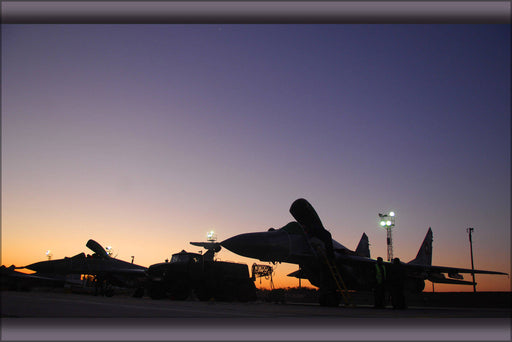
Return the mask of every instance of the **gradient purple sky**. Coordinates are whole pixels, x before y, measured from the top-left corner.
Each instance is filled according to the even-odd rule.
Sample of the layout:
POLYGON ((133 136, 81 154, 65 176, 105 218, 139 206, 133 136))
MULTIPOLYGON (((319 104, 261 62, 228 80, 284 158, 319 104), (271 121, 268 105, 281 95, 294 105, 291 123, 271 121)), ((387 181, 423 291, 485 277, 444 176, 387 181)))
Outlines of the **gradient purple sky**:
MULTIPOLYGON (((45 259, 44 251, 51 249, 55 259, 88 251, 84 243, 91 238, 103 245, 111 245, 119 258, 147 266, 159 262, 182 249, 197 251, 188 241, 203 241, 208 230, 215 230, 220 241, 239 233, 278 228, 293 220, 287 209, 297 197, 309 199, 336 241, 354 249, 364 231, 369 237, 372 257, 386 256, 386 232, 378 226, 378 213, 393 210, 398 214, 393 235, 395 255, 406 261, 414 258, 429 226, 434 232, 433 264, 471 268, 467 227, 473 227, 474 268, 510 272, 510 194, 511 188, 510 25, 34 25, 2 25, 2 264, 19 266, 45 259)), ((505 276, 476 276, 481 290, 510 290, 510 279, 505 276)), ((286 285, 285 275, 298 267, 283 264, 276 267, 275 285, 286 285)), ((223 250, 218 258, 249 263, 257 262, 223 250)))

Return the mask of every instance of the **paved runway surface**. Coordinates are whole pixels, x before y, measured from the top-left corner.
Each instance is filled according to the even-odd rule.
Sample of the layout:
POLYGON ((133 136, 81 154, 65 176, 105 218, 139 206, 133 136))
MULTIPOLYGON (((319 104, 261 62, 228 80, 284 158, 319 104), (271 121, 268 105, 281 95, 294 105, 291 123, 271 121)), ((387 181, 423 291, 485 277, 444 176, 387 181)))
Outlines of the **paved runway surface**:
POLYGON ((1 304, 2 322, 2 340, 213 340, 384 340, 511 340, 510 308, 431 308, 411 307, 406 310, 394 310, 390 308, 379 310, 366 306, 328 308, 313 304, 239 303, 156 300, 123 296, 115 296, 110 298, 81 294, 41 292, 19 292, 3 291, 1 304))

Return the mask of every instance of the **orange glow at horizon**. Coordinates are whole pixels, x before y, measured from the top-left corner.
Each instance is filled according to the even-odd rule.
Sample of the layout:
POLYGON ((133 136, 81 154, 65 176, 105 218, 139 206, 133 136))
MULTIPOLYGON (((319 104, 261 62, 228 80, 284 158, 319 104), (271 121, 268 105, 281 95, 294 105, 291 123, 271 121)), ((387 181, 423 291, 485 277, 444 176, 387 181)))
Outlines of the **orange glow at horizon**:
MULTIPOLYGON (((115 221, 114 219, 99 223, 89 216, 79 216, 68 222, 65 216, 42 216, 40 220, 31 219, 19 214, 15 217, 7 215, 2 216, 1 264, 7 266, 14 265, 18 267, 41 261, 47 260, 46 251, 52 250, 52 260, 70 257, 82 252, 88 254, 93 253, 85 245, 88 239, 94 239, 103 246, 111 245, 114 251, 114 257, 130 262, 133 255, 135 264, 147 267, 153 264, 161 262, 182 250, 190 252, 205 252, 202 248, 190 245, 190 241, 206 241, 206 232, 210 230, 211 222, 205 218, 176 221, 172 228, 165 224, 166 217, 152 218, 152 221, 143 222, 135 219, 137 215, 131 213, 128 221, 115 221), (150 225, 166 227, 152 234, 144 234, 143 226, 150 225), (200 230, 188 230, 178 228, 187 226, 206 227, 200 230)), ((283 263, 271 264, 274 271, 272 279, 275 288, 294 288, 299 286, 299 279, 287 275, 299 269, 297 265, 283 263)), ((510 277, 506 275, 487 275, 475 274, 477 291, 511 291, 510 277)), ((478 269, 499 271, 509 273, 508 266, 509 261, 502 258, 491 259, 492 253, 484 251, 478 254, 478 269), (495 261, 491 265, 490 260, 495 261)), ((432 282, 425 281, 425 292, 469 292, 474 290, 471 285, 436 284, 432 288, 432 282)), ((254 263, 261 264, 259 260, 239 256, 223 248, 216 256, 217 260, 230 261, 246 264, 251 272, 251 268, 254 263)), ((447 262, 435 258, 432 264, 468 268, 465 264, 466 256, 457 255, 456 258, 451 257, 447 262)), ((257 278, 255 283, 257 287, 270 288, 270 280, 257 278)), ((379 255, 383 253, 375 244, 371 255, 379 255)), ((415 250, 400 251, 401 255, 414 256, 415 250)), ((301 287, 314 287, 305 279, 301 279, 301 287)), ((464 280, 471 280, 471 274, 464 274, 464 280)), ((349 242, 348 245, 356 245, 356 242, 349 242)), ((228 237, 220 236, 219 241, 228 237)), ((225 225, 234 225, 226 221, 225 225)))

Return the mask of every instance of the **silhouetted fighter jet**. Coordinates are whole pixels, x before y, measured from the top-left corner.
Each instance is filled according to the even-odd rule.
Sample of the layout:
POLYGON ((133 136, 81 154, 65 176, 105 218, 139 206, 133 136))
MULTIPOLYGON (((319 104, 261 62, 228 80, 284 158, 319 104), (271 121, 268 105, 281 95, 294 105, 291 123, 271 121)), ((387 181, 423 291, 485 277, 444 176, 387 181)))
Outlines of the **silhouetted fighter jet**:
POLYGON ((146 274, 146 267, 120 260, 109 256, 105 249, 95 241, 91 239, 85 245, 95 253, 87 256, 83 252, 71 257, 66 257, 62 259, 37 262, 20 268, 24 268, 35 271, 39 274, 49 275, 64 274, 81 274, 94 276, 97 290, 101 290, 102 294, 109 296, 113 295, 112 285, 116 285, 122 287, 137 288, 135 296, 143 296, 143 284, 146 274))
POLYGON ((2 289, 15 290, 29 290, 33 287, 38 286, 61 287, 67 284, 74 284, 76 285, 81 284, 81 281, 65 275, 51 275, 47 276, 38 274, 27 274, 15 271, 16 267, 12 264, 9 268, 3 265, 0 268, 0 286, 2 289))
MULTIPOLYGON (((299 265, 299 270, 288 275, 307 279, 315 286, 319 288, 320 304, 328 306, 337 306, 340 301, 340 292, 347 290, 371 290, 374 285, 376 260, 370 258, 367 235, 363 235, 355 251, 349 249, 331 238, 331 234, 326 230, 312 205, 306 200, 301 198, 294 201, 290 208, 290 212, 296 221, 291 222, 279 229, 270 228, 267 232, 259 232, 240 234, 221 242, 220 245, 237 254, 248 257, 270 262, 285 262, 299 265), (343 288, 339 287, 341 281, 343 288)), ((416 257, 408 263, 401 262, 406 272, 405 289, 414 292, 421 292, 425 288, 425 279, 438 283, 465 284, 473 286, 473 282, 465 281, 459 273, 506 274, 502 272, 475 270, 454 267, 432 266, 432 231, 430 227, 416 257), (448 278, 443 274, 448 273, 448 278)), ((391 263, 385 263, 388 270, 391 263)))

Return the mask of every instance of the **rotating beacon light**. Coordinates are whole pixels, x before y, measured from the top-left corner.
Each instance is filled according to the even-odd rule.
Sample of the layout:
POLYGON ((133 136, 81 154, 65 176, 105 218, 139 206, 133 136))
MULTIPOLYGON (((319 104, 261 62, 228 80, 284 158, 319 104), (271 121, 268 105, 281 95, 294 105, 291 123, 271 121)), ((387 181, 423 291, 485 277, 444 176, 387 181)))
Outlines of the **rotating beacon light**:
POLYGON ((380 222, 380 226, 386 229, 387 233, 387 261, 391 261, 393 258, 392 234, 392 229, 395 225, 395 219, 396 215, 394 211, 391 211, 387 214, 383 214, 379 213, 380 222))

